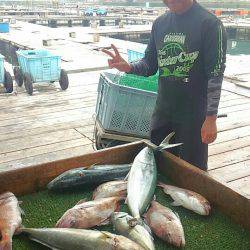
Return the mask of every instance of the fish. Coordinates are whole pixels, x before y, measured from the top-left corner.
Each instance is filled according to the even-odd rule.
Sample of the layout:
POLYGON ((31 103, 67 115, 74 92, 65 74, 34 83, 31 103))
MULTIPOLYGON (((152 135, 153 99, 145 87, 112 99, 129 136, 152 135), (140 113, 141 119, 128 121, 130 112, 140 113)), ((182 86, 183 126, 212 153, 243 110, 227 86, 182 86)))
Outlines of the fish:
POLYGON ((111 165, 107 164, 105 165, 93 165, 87 168, 89 170, 109 170, 126 168, 129 166, 130 169, 132 164, 109 164, 111 165))
POLYGON ((119 210, 120 207, 119 202, 124 198, 118 197, 111 197, 107 198, 104 198, 93 201, 89 201, 87 202, 84 200, 79 201, 75 206, 66 211, 62 217, 58 221, 56 224, 56 228, 80 228, 85 229, 90 228, 96 226, 105 225, 109 224, 109 220, 112 213, 119 210))
POLYGON ((181 143, 175 144, 169 144, 170 139, 174 136, 174 132, 165 138, 159 146, 153 144, 146 143, 149 145, 142 149, 136 156, 132 164, 132 166, 128 176, 127 193, 127 203, 130 211, 134 219, 130 221, 131 226, 140 223, 141 215, 145 212, 153 198, 157 183, 157 168, 155 159, 154 152, 158 151, 162 151, 169 148, 181 145, 181 143))
POLYGON ((177 187, 171 185, 167 185, 163 183, 159 182, 157 186, 162 187, 165 193, 170 195, 174 201, 171 205, 176 206, 182 206, 187 209, 191 210, 198 214, 203 215, 209 215, 211 208, 209 201, 199 194, 195 192, 185 189, 177 187))
POLYGON ((25 228, 21 228, 21 232, 29 235, 30 239, 42 244, 52 249, 69 250, 132 250, 144 250, 141 246, 127 238, 123 236, 110 233, 106 231, 91 230, 83 229, 61 228, 25 228))
POLYGON ((104 183, 97 187, 93 194, 93 200, 110 197, 126 197, 127 193, 127 181, 121 180, 117 180, 119 181, 112 181, 105 183, 104 183))
POLYGON ((154 245, 154 241, 152 236, 148 230, 148 229, 141 225, 137 225, 131 228, 128 222, 128 221, 132 219, 133 217, 124 212, 114 212, 111 216, 111 221, 116 232, 132 240, 140 245, 146 250, 153 250, 155 249, 154 245))
POLYGON ((151 205, 149 209, 146 214, 143 215, 147 223, 155 235, 156 235, 161 239, 177 247, 184 247, 185 245, 185 240, 184 231, 180 220, 178 214, 176 214, 170 209, 166 207, 155 201, 152 201, 151 205))
POLYGON ((123 164, 123 166, 119 165, 112 165, 112 169, 110 166, 104 165, 103 166, 99 165, 98 169, 90 169, 78 168, 67 171, 58 176, 47 185, 47 189, 54 191, 61 191, 76 188, 81 188, 87 185, 94 184, 98 185, 105 182, 116 180, 124 179, 128 173, 131 167, 131 164, 123 164))
POLYGON ((0 250, 11 250, 12 248, 12 237, 21 225, 22 221, 21 214, 21 210, 19 206, 19 203, 17 199, 13 193, 9 192, 6 192, 0 195, 0 250))

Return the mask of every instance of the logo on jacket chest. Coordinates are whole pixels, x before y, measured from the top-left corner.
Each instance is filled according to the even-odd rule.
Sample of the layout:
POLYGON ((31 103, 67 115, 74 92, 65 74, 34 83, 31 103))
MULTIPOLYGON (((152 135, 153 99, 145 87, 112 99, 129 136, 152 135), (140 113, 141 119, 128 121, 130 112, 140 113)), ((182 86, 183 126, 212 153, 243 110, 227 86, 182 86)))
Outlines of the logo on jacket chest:
POLYGON ((185 45, 186 36, 181 33, 171 33, 166 35, 165 35, 162 48, 158 50, 158 63, 160 71, 160 77, 167 77, 184 78, 189 76, 189 73, 199 55, 199 51, 189 52, 185 45))

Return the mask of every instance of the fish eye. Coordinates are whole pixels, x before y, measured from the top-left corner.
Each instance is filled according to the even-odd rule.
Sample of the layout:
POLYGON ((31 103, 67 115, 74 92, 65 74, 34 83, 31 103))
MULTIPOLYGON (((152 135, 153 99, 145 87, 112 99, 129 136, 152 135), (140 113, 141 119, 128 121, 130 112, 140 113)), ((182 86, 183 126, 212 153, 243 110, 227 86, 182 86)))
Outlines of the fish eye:
POLYGON ((76 224, 76 220, 71 220, 70 225, 71 227, 75 225, 76 224))

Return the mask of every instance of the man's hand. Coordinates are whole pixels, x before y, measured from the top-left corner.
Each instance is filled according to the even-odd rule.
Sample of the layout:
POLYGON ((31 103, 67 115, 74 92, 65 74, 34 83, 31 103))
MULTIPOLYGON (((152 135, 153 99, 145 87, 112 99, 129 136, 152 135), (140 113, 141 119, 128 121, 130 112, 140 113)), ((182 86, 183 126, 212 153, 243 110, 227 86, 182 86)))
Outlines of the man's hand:
POLYGON ((103 49, 102 51, 111 57, 111 59, 108 59, 108 63, 110 68, 115 68, 119 70, 119 71, 126 72, 130 72, 132 68, 130 64, 123 59, 120 55, 117 48, 112 44, 111 45, 111 46, 114 51, 114 53, 110 52, 109 50, 103 49))
POLYGON ((217 137, 217 127, 216 122, 217 116, 207 116, 205 121, 204 121, 203 125, 201 129, 201 134, 202 142, 206 144, 209 144, 215 141, 217 137))

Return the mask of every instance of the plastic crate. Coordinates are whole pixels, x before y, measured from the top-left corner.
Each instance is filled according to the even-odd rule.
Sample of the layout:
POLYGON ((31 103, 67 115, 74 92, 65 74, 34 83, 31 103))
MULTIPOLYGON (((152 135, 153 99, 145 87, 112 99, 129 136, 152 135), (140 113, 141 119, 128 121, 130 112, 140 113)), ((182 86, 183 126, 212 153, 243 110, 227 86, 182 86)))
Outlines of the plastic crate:
POLYGON ((129 62, 132 62, 140 59, 144 57, 146 46, 145 47, 137 48, 136 52, 135 50, 127 49, 128 59, 129 62))
POLYGON ((0 22, 0 33, 8 33, 9 31, 9 23, 7 22, 0 22))
POLYGON ((113 132, 119 134, 134 136, 139 137, 147 138, 149 137, 151 117, 154 109, 157 95, 156 93, 139 89, 133 88, 128 87, 117 84, 120 76, 107 72, 101 73, 98 88, 98 94, 96 106, 96 111, 97 119, 105 131, 113 132))
POLYGON ((56 55, 54 55, 50 52, 46 50, 21 50, 17 51, 18 62, 21 69, 22 73, 26 73, 30 74, 31 78, 32 78, 33 82, 58 81, 60 77, 61 63, 61 57, 56 55))
POLYGON ((3 57, 0 53, 0 83, 3 83, 4 81, 4 55, 3 57))

